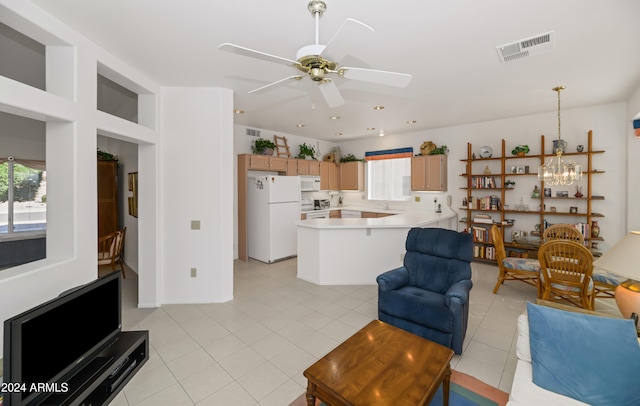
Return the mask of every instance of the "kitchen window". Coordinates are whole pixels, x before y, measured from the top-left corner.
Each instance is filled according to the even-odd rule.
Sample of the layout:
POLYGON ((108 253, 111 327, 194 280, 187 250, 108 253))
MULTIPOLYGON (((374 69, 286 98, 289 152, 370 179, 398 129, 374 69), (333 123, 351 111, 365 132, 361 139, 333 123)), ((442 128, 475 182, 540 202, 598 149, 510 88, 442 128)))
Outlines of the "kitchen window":
POLYGON ((395 158, 393 159, 380 159, 367 161, 367 192, 369 200, 400 201, 407 201, 411 199, 411 158, 395 158))

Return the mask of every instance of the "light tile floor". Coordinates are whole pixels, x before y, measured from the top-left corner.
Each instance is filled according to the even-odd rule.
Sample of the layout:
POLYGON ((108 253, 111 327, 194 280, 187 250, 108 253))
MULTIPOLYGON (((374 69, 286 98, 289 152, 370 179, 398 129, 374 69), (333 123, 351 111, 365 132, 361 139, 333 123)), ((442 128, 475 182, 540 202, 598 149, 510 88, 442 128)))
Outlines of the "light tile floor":
MULTIPOLYGON (((134 273, 130 272, 123 286, 123 326, 125 330, 146 329, 150 330, 150 359, 112 403, 112 405, 165 405, 286 406, 305 391, 306 383, 302 371, 377 316, 377 285, 363 286, 318 286, 296 278, 296 258, 269 265, 253 260, 234 262, 234 300, 225 304, 167 305, 157 309, 139 309, 135 308, 137 283, 134 273)), ((515 368, 516 318, 524 311, 526 301, 536 301, 535 288, 519 282, 506 282, 495 296, 492 292, 497 276, 496 266, 473 263, 473 272, 469 323, 462 356, 454 356, 451 368, 473 376, 509 393, 515 368)), ((597 301, 596 310, 614 309, 615 304, 609 299, 597 301)))

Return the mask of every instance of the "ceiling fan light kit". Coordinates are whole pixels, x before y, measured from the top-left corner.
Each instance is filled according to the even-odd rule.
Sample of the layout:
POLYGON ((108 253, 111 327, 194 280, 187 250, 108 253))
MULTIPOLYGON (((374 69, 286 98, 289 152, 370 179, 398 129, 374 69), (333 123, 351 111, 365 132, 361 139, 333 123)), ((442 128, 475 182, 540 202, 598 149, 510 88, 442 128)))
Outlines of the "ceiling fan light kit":
MULTIPOLYGON (((319 19, 326 10, 326 2, 318 0, 311 0, 307 7, 315 21, 315 43, 304 46, 297 51, 295 61, 293 60, 265 53, 230 43, 224 43, 219 46, 220 50, 270 62, 292 66, 308 75, 312 81, 317 83, 321 93, 328 106, 333 108, 344 104, 345 102, 334 80, 326 75, 335 75, 341 78, 397 87, 406 87, 412 79, 412 75, 403 73, 352 67, 339 67, 337 60, 349 54, 348 47, 343 46, 346 40, 363 40, 375 31, 366 24, 351 18, 347 18, 326 45, 320 44, 319 39, 319 19)), ((257 94, 286 84, 293 80, 300 80, 306 75, 293 75, 250 91, 249 94, 257 94)))

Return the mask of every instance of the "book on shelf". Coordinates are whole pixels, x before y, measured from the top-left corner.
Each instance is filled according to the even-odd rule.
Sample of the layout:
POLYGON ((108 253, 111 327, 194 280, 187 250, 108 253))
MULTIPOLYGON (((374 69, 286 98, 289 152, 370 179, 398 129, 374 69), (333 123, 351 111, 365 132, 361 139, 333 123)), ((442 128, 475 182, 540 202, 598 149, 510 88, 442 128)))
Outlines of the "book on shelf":
POLYGON ((483 226, 474 226, 471 228, 473 235, 473 240, 477 242, 490 243, 492 243, 492 240, 491 235, 488 228, 483 226))
POLYGON ((493 224, 494 222, 490 215, 484 214, 478 214, 473 217, 473 222, 478 223, 480 223, 493 224))
POLYGON ((494 176, 473 176, 470 180, 469 187, 473 188, 482 189, 493 188, 497 188, 497 184, 494 176))
POLYGON ((476 197, 470 196, 468 200, 469 209, 478 210, 491 210, 496 211, 501 210, 502 205, 500 196, 492 195, 490 196, 480 197, 476 197))

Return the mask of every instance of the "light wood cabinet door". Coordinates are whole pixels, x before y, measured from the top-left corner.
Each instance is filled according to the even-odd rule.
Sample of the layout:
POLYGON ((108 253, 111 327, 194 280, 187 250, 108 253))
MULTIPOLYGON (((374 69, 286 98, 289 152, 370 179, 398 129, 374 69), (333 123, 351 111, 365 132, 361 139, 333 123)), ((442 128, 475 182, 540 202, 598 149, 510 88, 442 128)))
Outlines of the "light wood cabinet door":
POLYGON ((329 168, 329 182, 328 189, 331 190, 340 190, 339 167, 338 165, 334 163, 330 163, 329 168))
POLYGON ((287 176, 297 176, 298 172, 297 159, 292 158, 288 158, 287 161, 287 167, 286 172, 287 176))
POLYGON ((363 162, 347 162, 341 164, 340 169, 340 189, 345 190, 356 190, 360 191, 364 190, 364 166, 363 162))
POLYGON ((308 175, 314 175, 319 176, 320 174, 320 163, 319 161, 311 160, 312 161, 308 161, 309 169, 308 175))
POLYGON ((249 165, 249 169, 260 170, 268 170, 270 169, 269 164, 269 158, 271 157, 264 155, 252 155, 250 156, 249 165))
POLYGON ((269 168, 271 171, 286 172, 287 168, 287 160, 286 158, 278 157, 270 157, 269 162, 269 168))
POLYGON ((329 165, 333 164, 329 162, 321 162, 320 165, 320 189, 323 190, 329 190, 329 165))
POLYGON ((339 210, 331 210, 329 214, 329 217, 332 218, 341 218, 341 211, 339 210))
POLYGON ((413 157, 411 163, 411 189, 414 191, 447 191, 447 155, 428 155, 426 156, 413 157))
POLYGON ((303 160, 297 160, 298 170, 298 175, 309 175, 309 161, 303 160))

